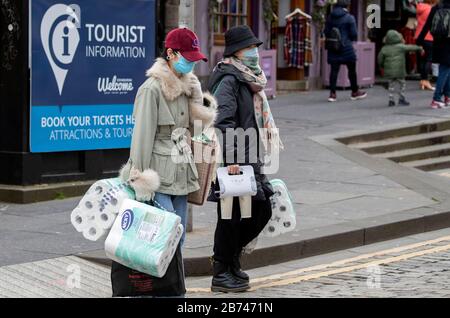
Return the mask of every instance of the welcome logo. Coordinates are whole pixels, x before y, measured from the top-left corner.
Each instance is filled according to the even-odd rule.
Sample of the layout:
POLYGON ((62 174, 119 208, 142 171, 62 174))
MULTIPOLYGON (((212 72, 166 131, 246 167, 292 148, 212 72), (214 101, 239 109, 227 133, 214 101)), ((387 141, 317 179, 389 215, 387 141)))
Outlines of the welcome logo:
POLYGON ((81 17, 81 11, 79 6, 74 4, 70 5, 60 4, 55 4, 47 10, 42 20, 41 27, 41 38, 42 44, 50 65, 53 71, 56 80, 60 95, 62 95, 64 85, 70 66, 74 59, 80 40, 80 33, 79 33, 81 17))

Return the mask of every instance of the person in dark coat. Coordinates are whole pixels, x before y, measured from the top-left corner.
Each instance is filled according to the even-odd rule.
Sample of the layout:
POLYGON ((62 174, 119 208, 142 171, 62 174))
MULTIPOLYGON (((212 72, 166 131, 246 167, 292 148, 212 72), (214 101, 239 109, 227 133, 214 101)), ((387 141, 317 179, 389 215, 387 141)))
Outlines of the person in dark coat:
MULTIPOLYGON (((436 109, 450 107, 450 37, 441 38, 439 37, 434 37, 432 54, 433 58, 433 63, 439 64, 439 75, 436 84, 435 92, 430 107, 436 109)), ((431 11, 429 16, 417 40, 418 45, 422 45, 428 32, 431 30, 432 23, 437 11, 440 10, 450 10, 450 0, 442 0, 440 4, 434 6, 431 11)))
POLYGON ((355 18, 348 12, 347 8, 350 4, 350 0, 338 0, 337 4, 334 7, 326 23, 324 32, 326 37, 330 37, 333 28, 338 28, 341 35, 341 42, 342 46, 339 52, 328 50, 328 63, 331 67, 330 80, 330 94, 329 101, 334 103, 337 99, 336 88, 338 76, 341 65, 346 65, 348 69, 348 74, 351 85, 352 92, 351 97, 352 100, 358 100, 367 97, 367 93, 360 91, 358 85, 357 80, 356 65, 357 57, 353 46, 353 42, 357 41, 357 30, 355 18))
POLYGON ((230 29, 225 35, 225 47, 224 58, 215 68, 209 82, 209 91, 216 97, 218 106, 218 115, 214 126, 223 134, 222 145, 224 165, 227 166, 229 174, 239 174, 240 165, 249 165, 253 166, 257 183, 257 195, 252 198, 252 218, 241 218, 239 198, 234 198, 231 220, 225 220, 221 218, 221 206, 216 197, 218 218, 214 241, 213 269, 214 273, 211 289, 216 292, 240 292, 249 289, 249 276, 241 270, 240 261, 240 256, 249 244, 255 240, 270 220, 272 214, 271 197, 274 193, 268 179, 264 173, 264 164, 261 156, 266 150, 262 149, 259 142, 262 138, 267 137, 269 141, 282 147, 264 90, 267 80, 259 64, 259 57, 258 48, 262 43, 253 33, 248 26, 240 26, 230 29), (243 145, 235 141, 235 135, 241 141, 240 134, 244 134, 248 136, 243 145), (266 133, 271 130, 271 134, 266 133))

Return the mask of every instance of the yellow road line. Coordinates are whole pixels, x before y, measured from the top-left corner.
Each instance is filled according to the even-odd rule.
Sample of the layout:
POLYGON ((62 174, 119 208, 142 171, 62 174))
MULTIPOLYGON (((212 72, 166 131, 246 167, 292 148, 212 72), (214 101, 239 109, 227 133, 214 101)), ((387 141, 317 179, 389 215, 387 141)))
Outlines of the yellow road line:
MULTIPOLYGON (((422 242, 376 252, 362 255, 355 257, 333 262, 328 264, 323 264, 301 269, 254 279, 250 280, 252 284, 257 284, 268 281, 284 281, 286 277, 298 276, 300 274, 308 272, 322 270, 333 267, 341 266, 350 263, 366 259, 389 254, 397 253, 439 243, 445 241, 450 241, 450 236, 444 236, 444 237, 422 242)), ((210 288, 187 288, 188 293, 201 293, 210 292, 210 288)), ((260 284, 257 288, 261 288, 264 284, 260 284)), ((371 265, 365 264, 362 268, 366 267, 371 265)), ((375 261, 376 262, 383 262, 383 260, 375 261)), ((414 253, 404 255, 414 255, 414 253)), ((415 257, 413 256, 409 256, 408 258, 415 257)), ((386 260, 392 259, 391 257, 386 260)), ((450 249, 447 248, 443 250, 450 249)))
POLYGON ((284 286, 300 282, 338 274, 343 273, 350 272, 366 268, 372 266, 393 263, 405 260, 412 258, 440 252, 445 251, 450 249, 450 245, 441 246, 429 249, 423 251, 406 254, 381 260, 378 260, 362 264, 346 267, 328 271, 287 279, 276 281, 269 283, 254 286, 248 291, 254 291, 258 289, 271 287, 284 286))
POLYGON ((281 279, 285 277, 293 276, 307 272, 321 270, 326 269, 332 267, 341 266, 350 263, 362 260, 379 256, 383 256, 389 254, 397 253, 426 246, 431 245, 445 241, 450 241, 450 236, 446 236, 440 238, 418 243, 408 245, 367 254, 360 255, 355 257, 333 262, 331 263, 318 265, 310 267, 279 274, 272 275, 264 277, 253 279, 251 283, 259 283, 264 281, 271 280, 281 279))
POLYGON ((187 292, 188 294, 197 293, 211 293, 211 289, 209 288, 187 288, 187 292))

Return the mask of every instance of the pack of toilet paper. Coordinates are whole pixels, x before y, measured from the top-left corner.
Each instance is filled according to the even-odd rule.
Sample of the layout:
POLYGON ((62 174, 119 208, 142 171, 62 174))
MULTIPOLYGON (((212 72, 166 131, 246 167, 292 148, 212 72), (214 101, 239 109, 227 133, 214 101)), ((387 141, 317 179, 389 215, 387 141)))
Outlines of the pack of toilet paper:
POLYGON ((112 178, 98 181, 92 185, 81 200, 76 208, 72 211, 71 218, 71 222, 77 231, 83 234, 85 238, 91 241, 97 241, 106 237, 114 223, 120 207, 125 199, 135 199, 135 194, 132 188, 126 183, 122 182, 120 178, 112 178))
POLYGON ((272 206, 272 216, 270 220, 263 231, 263 235, 270 237, 275 237, 286 233, 294 230, 296 226, 296 215, 293 204, 291 196, 285 184, 282 180, 276 179, 270 181, 275 193, 271 198, 272 206))
POLYGON ((240 166, 241 174, 235 175, 229 175, 227 167, 222 167, 217 169, 217 176, 219 184, 220 190, 220 197, 223 198, 230 197, 251 196, 255 196, 257 193, 257 185, 254 173, 254 170, 252 166, 240 166))
POLYGON ((160 278, 164 276, 168 268, 183 234, 184 229, 180 217, 173 213, 168 212, 149 205, 132 200, 126 199, 122 204, 117 218, 105 242, 105 252, 108 257, 118 263, 143 273, 160 278))

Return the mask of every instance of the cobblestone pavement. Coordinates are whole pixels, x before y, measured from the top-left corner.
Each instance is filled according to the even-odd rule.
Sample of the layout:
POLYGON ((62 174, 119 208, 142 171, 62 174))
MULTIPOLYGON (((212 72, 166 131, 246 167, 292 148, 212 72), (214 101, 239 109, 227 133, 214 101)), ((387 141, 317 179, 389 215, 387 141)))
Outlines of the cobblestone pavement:
MULTIPOLYGON (((400 239, 352 249, 277 265, 269 266, 248 271, 252 279, 252 288, 249 292, 238 294, 214 294, 209 292, 210 277, 189 277, 186 282, 188 289, 187 298, 290 298, 353 297, 450 297, 450 228, 439 231, 416 235, 400 239)), ((0 267, 0 298, 12 297, 53 298, 106 298, 111 296, 110 269, 73 256, 0 267)))
POLYGON ((194 298, 210 297, 245 298, 249 297, 262 298, 270 297, 281 298, 322 298, 335 297, 342 298, 347 297, 432 298, 445 298, 450 297, 450 235, 433 240, 417 243, 409 244, 373 253, 359 255, 326 264, 322 264, 306 268, 300 268, 283 273, 260 278, 252 280, 252 289, 248 292, 240 294, 226 294, 204 292, 208 289, 191 288, 188 296, 194 298))
POLYGON ((68 256, 29 263, 0 267, 0 298, 102 298, 111 297, 110 269, 84 260, 74 256, 68 256))

